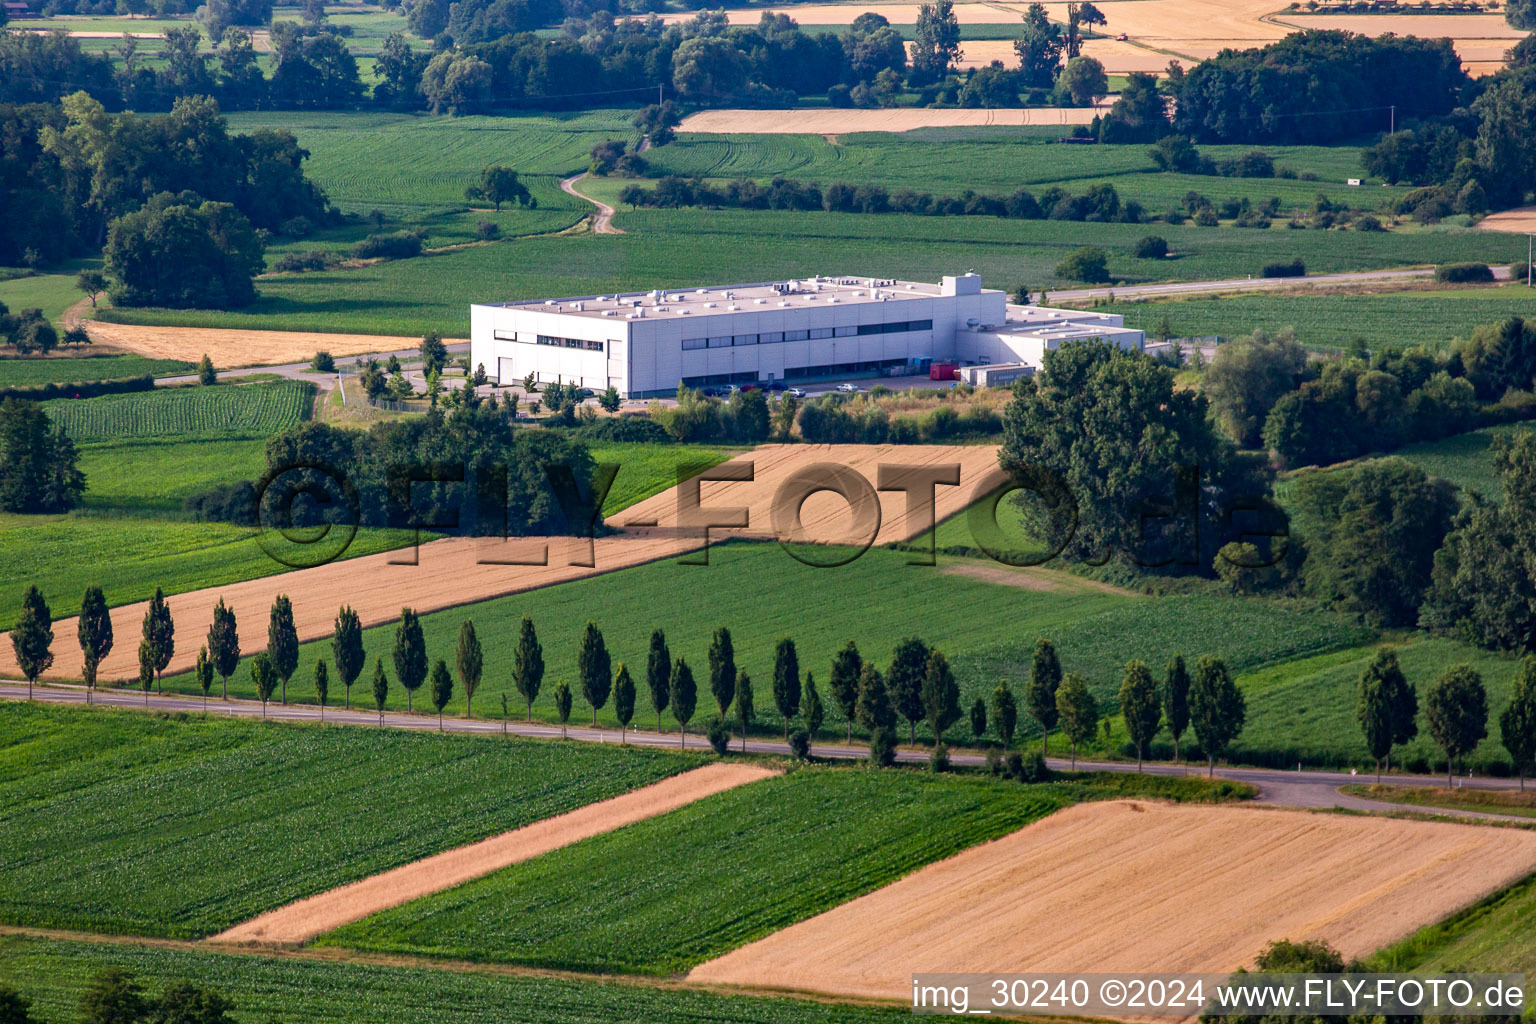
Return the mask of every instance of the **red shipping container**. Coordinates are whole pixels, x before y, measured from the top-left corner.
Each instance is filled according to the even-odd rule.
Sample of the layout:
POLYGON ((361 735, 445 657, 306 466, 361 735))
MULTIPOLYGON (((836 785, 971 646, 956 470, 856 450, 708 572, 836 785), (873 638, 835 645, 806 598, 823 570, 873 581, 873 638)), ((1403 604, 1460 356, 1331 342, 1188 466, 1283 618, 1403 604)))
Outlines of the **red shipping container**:
POLYGON ((930 368, 930 379, 938 381, 958 379, 957 371, 959 365, 950 363, 933 362, 930 368))

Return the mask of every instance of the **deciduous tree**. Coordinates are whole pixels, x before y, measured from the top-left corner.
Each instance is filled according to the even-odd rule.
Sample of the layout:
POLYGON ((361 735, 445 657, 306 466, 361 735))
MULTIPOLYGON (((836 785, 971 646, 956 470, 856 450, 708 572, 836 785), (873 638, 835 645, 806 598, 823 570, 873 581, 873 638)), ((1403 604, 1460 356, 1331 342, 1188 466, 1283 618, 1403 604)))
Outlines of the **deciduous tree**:
POLYGON ((227 700, 227 680, 237 669, 240 658, 240 649, 235 612, 227 607, 221 596, 213 611, 212 622, 207 638, 207 646, 213 666, 221 680, 222 698, 227 700))
POLYGON ((440 725, 440 732, 443 728, 443 710, 452 697, 452 676, 444 659, 438 659, 433 667, 431 675, 430 698, 439 715, 440 725))
POLYGON ((365 666, 366 659, 359 615, 349 606, 344 605, 339 610, 334 623, 332 646, 332 653, 338 674, 345 687, 346 707, 350 709, 350 688, 365 666))
POLYGON ((776 645, 773 681, 773 694, 775 705, 784 721, 784 734, 787 741, 791 719, 798 714, 801 697, 801 688, 797 652, 793 640, 787 637, 779 639, 776 645))
POLYGON ((625 740, 625 731, 635 712, 635 685, 628 670, 623 662, 619 662, 615 676, 613 698, 615 716, 621 727, 621 745, 625 740))
POLYGON ((680 747, 685 746, 686 727, 696 708, 697 698, 696 683, 692 672, 684 659, 680 657, 675 660, 669 683, 671 708, 674 718, 680 726, 680 747))
POLYGON ((657 719, 657 731, 661 732, 661 717, 670 700, 671 657, 663 630, 656 628, 651 635, 648 650, 646 679, 651 703, 657 719))
POLYGON ((375 670, 372 679, 372 691, 379 717, 379 725, 383 726, 383 714, 388 694, 388 679, 382 663, 382 657, 378 656, 376 660, 375 670))
POLYGON ((611 659, 601 632, 593 621, 587 621, 578 653, 578 674, 583 696, 592 708, 592 723, 595 728, 597 712, 607 701, 612 687, 612 676, 611 659))
POLYGON ((1011 744, 1017 725, 1018 710, 1016 700, 1005 682, 1000 681, 992 695, 992 715, 1002 746, 1006 750, 1011 744))
POLYGON ((892 729, 896 721, 896 713, 891 701, 883 675, 870 663, 866 662, 861 668, 855 714, 859 723, 872 733, 880 729, 892 729))
POLYGON ((961 718, 959 689, 946 657, 936 649, 929 652, 924 669, 921 688, 921 698, 925 716, 933 734, 936 748, 943 745, 945 731, 961 718))
POLYGON ((1417 696, 1400 669, 1394 650, 1379 650, 1360 677, 1357 700, 1357 716, 1368 750, 1377 763, 1377 776, 1380 783, 1382 761, 1389 761, 1392 747, 1416 735, 1417 696))
POLYGON ((1234 683, 1224 662, 1211 656, 1203 656, 1197 664, 1190 692, 1190 715, 1195 734, 1208 758, 1208 776, 1213 778, 1215 761, 1241 732, 1246 718, 1246 700, 1234 683))
POLYGON ((1056 693, 1057 715, 1064 733, 1071 744, 1072 768, 1075 772, 1076 751, 1079 744, 1091 741, 1097 733, 1099 715, 1097 701, 1087 687, 1086 681, 1078 673, 1066 673, 1056 693))
POLYGON ((1536 765, 1536 658, 1528 657, 1523 662, 1520 675, 1515 684, 1510 703, 1500 715, 1499 723, 1502 743, 1511 756, 1513 766, 1519 775, 1521 790, 1525 788, 1526 777, 1536 765))
POLYGON ((1174 654, 1167 664, 1162 694, 1163 713, 1174 744, 1174 756, 1176 761, 1180 760, 1180 740, 1189 725, 1189 699, 1190 679, 1182 654, 1174 654))
POLYGON ((251 674, 257 695, 262 704, 264 718, 266 715, 266 705, 276 687, 278 676, 267 651, 257 652, 251 662, 251 674))
POLYGON ((33 686, 38 677, 52 665, 53 657, 51 646, 53 639, 51 612, 41 593, 35 585, 29 585, 24 592, 21 610, 10 634, 16 661, 28 682, 28 700, 32 698, 33 686))
POLYGON ((854 641, 850 640, 833 658, 829 687, 831 695, 848 725, 848 739, 850 743, 859 691, 859 683, 863 662, 854 641))
POLYGON ((555 707, 562 729, 562 739, 567 738, 567 727, 572 707, 572 692, 564 679, 559 679, 556 683, 553 693, 555 707))
POLYGON ((77 627, 77 638, 83 655, 83 676, 87 689, 87 702, 96 684, 99 665, 111 651, 114 641, 113 628, 108 607, 102 589, 98 586, 92 585, 87 588, 83 597, 77 627))
POLYGON ((807 672, 803 689, 802 714, 807 732, 812 739, 816 737, 824 720, 824 705, 815 684, 812 673, 807 672))
POLYGON ((1429 688, 1425 703, 1425 717, 1431 734, 1447 755, 1447 786, 1453 786, 1453 772, 1456 761, 1472 751, 1487 735, 1488 708, 1486 691, 1479 673, 1468 664, 1460 664, 1449 669, 1429 688))
POLYGON ((429 667, 423 631, 417 614, 411 608, 403 608, 400 622, 396 632, 393 658, 397 676, 408 695, 408 711, 413 710, 412 699, 414 693, 426 680, 429 667))
POLYGON ((739 670, 734 694, 738 719, 740 723, 742 748, 744 754, 746 750, 747 736, 755 712, 753 688, 749 675, 745 670, 739 670))
POLYGON ((531 707, 541 688, 544 671, 544 662, 542 656, 542 647, 537 638, 533 620, 526 615, 521 619, 518 645, 514 659, 514 686, 525 699, 527 706, 527 720, 531 722, 531 707))
POLYGON ((473 695, 479 684, 483 671, 483 651, 472 620, 467 618, 460 626, 456 651, 456 667, 460 683, 466 695, 466 717, 471 717, 473 695))
POLYGON ((286 683, 298 666, 299 644, 290 599, 285 595, 278 595, 274 600, 269 617, 268 654, 281 683, 280 703, 286 704, 286 683))
POLYGON ((1042 730, 1042 753, 1048 756, 1048 743, 1050 730, 1056 726, 1058 718, 1056 695, 1062 679, 1062 669, 1053 645, 1043 637, 1037 640, 1032 657, 1030 677, 1026 685, 1025 696, 1026 709, 1042 730))
POLYGON ((988 730, 987 709, 985 699, 978 696, 974 701, 970 710, 970 723, 974 741, 979 743, 985 736, 988 730))
POLYGON ((1162 718, 1162 709, 1158 692, 1150 667, 1143 660, 1133 660, 1127 663, 1118 696, 1121 712, 1129 735, 1137 750, 1138 771, 1142 770, 1144 752, 1158 731, 1162 718))
POLYGON ((314 672, 314 682, 317 700, 320 708, 321 719, 323 720, 328 695, 329 681, 329 669, 326 661, 323 657, 316 660, 314 672))
POLYGON ((199 649, 194 669, 194 678, 198 684, 203 696, 203 705, 205 710, 214 675, 213 665, 209 657, 206 644, 199 649))
POLYGON ((715 628, 708 654, 711 692, 717 704, 719 715, 723 719, 734 698, 736 671, 733 643, 729 630, 723 626, 715 628))
POLYGON ((887 688, 897 713, 909 722, 909 742, 915 743, 915 723, 924 717, 923 683, 930 652, 927 644, 917 637, 909 637, 897 642, 891 663, 885 675, 887 688))
POLYGON ((169 663, 174 653, 174 624, 170 610, 161 589, 157 586, 143 620, 142 635, 149 642, 152 655, 157 693, 160 688, 160 674, 169 663))

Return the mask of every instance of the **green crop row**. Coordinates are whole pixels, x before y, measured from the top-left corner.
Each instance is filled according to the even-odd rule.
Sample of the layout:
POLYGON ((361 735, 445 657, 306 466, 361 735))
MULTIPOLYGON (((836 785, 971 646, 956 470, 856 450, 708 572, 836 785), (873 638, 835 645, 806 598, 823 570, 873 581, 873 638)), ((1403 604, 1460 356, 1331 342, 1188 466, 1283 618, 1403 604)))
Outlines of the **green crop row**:
POLYGON ((85 399, 56 399, 44 403, 45 412, 77 442, 103 441, 151 437, 185 437, 194 435, 259 436, 277 432, 309 418, 315 393, 312 383, 285 380, 257 384, 170 388, 85 399))

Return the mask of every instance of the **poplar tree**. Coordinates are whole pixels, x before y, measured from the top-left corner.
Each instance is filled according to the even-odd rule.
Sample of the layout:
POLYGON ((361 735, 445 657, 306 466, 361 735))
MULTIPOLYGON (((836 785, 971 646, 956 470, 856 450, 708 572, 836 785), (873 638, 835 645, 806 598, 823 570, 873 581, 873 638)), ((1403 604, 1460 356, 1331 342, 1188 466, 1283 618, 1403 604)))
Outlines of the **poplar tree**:
POLYGON ((271 660, 272 666, 281 682, 281 703, 286 704, 286 684, 298 665, 299 646, 290 599, 285 595, 279 595, 274 599, 269 618, 269 631, 267 652, 271 660))
POLYGON ((114 639, 113 628, 108 607, 102 589, 98 586, 92 585, 87 588, 83 597, 77 627, 77 639, 82 651, 83 661, 83 676, 87 689, 87 703, 91 698, 91 691, 96 687, 99 665, 112 650, 114 639))
POLYGON ((848 739, 850 743, 859 692, 859 681, 863 666, 862 659, 854 641, 850 639, 845 647, 834 656, 829 683, 830 693, 848 725, 848 739))
POLYGON ((36 585, 29 585, 24 592, 21 611, 10 634, 16 660, 28 683, 28 699, 32 700, 34 684, 38 677, 52 665, 51 645, 53 638, 51 611, 36 585))
POLYGON ((596 727, 598 710, 605 705, 611 692, 612 682, 611 660, 602 635, 595 622, 587 621, 578 652, 578 674, 583 696, 592 708, 592 725, 596 727))
POLYGON ((235 613, 227 607, 221 596, 214 608, 212 622, 207 638, 207 646, 212 663, 221 680, 222 699, 227 700, 227 679, 237 670, 240 659, 240 650, 235 613))
POLYGON ((747 735, 755 712, 753 689, 749 674, 744 670, 740 670, 737 676, 734 696, 741 729, 742 752, 746 753, 747 735))
POLYGON ((1002 746, 1006 750, 1011 744, 1017 725, 1018 710, 1016 700, 1005 682, 1001 681, 992 693, 992 714, 1002 746))
POLYGON ((715 629, 708 653, 711 692, 718 707, 720 716, 723 720, 734 698, 736 677, 736 667, 732 639, 728 628, 721 626, 715 629))
POLYGON ((430 698, 439 715, 440 732, 443 731, 443 711, 447 703, 451 700, 452 692, 452 677, 444 659, 438 659, 433 667, 431 675, 430 698))
POLYGON ((401 623, 397 628, 393 657, 396 674, 408 695, 408 711, 413 710, 413 693, 425 682, 429 668, 423 632, 417 615, 411 608, 402 608, 401 623))
POLYGON ((363 645, 362 632, 359 616, 351 607, 343 605, 339 610, 335 620, 332 641, 332 652, 339 676, 345 687, 347 708, 350 708, 350 688, 365 666, 366 657, 363 645))
POLYGON ((670 699, 671 658, 663 630, 656 628, 651 635, 647 663, 647 672, 646 679, 652 707, 656 714, 658 733, 662 728, 661 721, 663 712, 668 706, 670 699))
POLYGON ((1138 772, 1142 771, 1145 749, 1155 736, 1161 724, 1162 712, 1159 694, 1149 666, 1142 660, 1133 660, 1127 663, 1118 696, 1121 712, 1129 735, 1137 750, 1138 772))
POLYGON ((680 748, 685 745, 686 727, 696 708, 697 692, 693 673, 682 657, 675 659, 669 683, 670 694, 669 698, 673 716, 680 726, 680 748))
POLYGON ((937 649, 929 653, 923 675, 921 694, 924 712, 933 735, 936 747, 943 744, 944 732, 961 718, 960 697, 959 688, 945 656, 937 649))
POLYGON ((531 723, 531 707, 541 688, 544 671, 544 662, 542 656, 542 647, 538 640, 532 618, 525 616, 521 619, 519 640, 514 659, 514 686, 527 702, 527 720, 531 723))
POLYGON ((483 651, 472 620, 468 619, 462 623, 459 632, 456 653, 456 668, 460 683, 466 695, 466 718, 472 717, 472 697, 480 682, 483 671, 483 651))
POLYGON ((138 681, 144 694, 145 707, 149 705, 149 698, 150 689, 154 682, 155 672, 155 653, 153 644, 147 637, 141 637, 138 653, 138 681))
POLYGON ((1091 741, 1097 733, 1099 715, 1097 701, 1089 690, 1083 677, 1076 673, 1066 673, 1056 692, 1057 715, 1063 731, 1071 745, 1071 765, 1075 772, 1076 752, 1079 744, 1091 741))
POLYGON ((815 738, 824 721, 825 710, 823 702, 816 687, 812 673, 807 672, 803 689, 802 711, 806 728, 811 737, 815 738))
POLYGON ((559 679, 556 684, 553 693, 555 707, 562 729, 562 739, 567 738, 567 725, 572 707, 572 692, 564 679, 559 679))
POLYGON ((194 669, 194 676, 202 692, 203 698, 203 705, 205 710, 214 675, 213 666, 209 658, 207 646, 200 647, 194 669))
POLYGON ((890 729, 895 725, 896 717, 883 676, 871 663, 865 663, 861 671, 855 712, 859 723, 872 732, 881 729, 890 729))
POLYGON ((623 662, 619 662, 614 682, 613 698, 615 715, 621 727, 621 745, 625 740, 625 732, 635 710, 635 687, 629 672, 623 662))
POLYGON ((143 623, 142 636, 149 641, 157 693, 159 692, 161 671, 169 664, 174 652, 174 623, 162 590, 157 587, 148 607, 143 623))
POLYGON ((909 723, 909 743, 915 743, 915 724, 925 716, 923 685, 930 651, 927 645, 918 637, 909 637, 899 641, 894 650, 891 663, 885 677, 887 688, 896 712, 909 723))
POLYGON ((1180 746, 1181 737, 1188 727, 1190 719, 1188 699, 1190 686, 1190 677, 1182 655, 1174 654, 1167 664, 1162 696, 1164 717, 1173 740, 1175 761, 1181 761, 1180 746))
POLYGON ((1056 697, 1057 690, 1062 680, 1062 670, 1053 645, 1046 639, 1040 637, 1037 641, 1032 657, 1030 678, 1025 688, 1025 700, 1026 710, 1042 729, 1042 754, 1048 754, 1048 742, 1050 730, 1057 724, 1058 716, 1056 697))
POLYGON ((320 716, 323 722, 325 708, 328 696, 329 672, 327 663, 323 657, 316 660, 314 672, 314 682, 317 698, 320 708, 320 716))
POLYGON ((378 656, 376 660, 375 670, 372 679, 372 691, 379 717, 379 725, 383 726, 383 715, 388 693, 388 679, 382 663, 382 657, 378 656))
POLYGON ((974 701, 970 710, 970 723, 974 740, 978 742, 986 735, 988 728, 987 709, 985 699, 978 696, 974 701))
POLYGON ((772 686, 775 705, 784 721, 784 736, 788 739, 790 721, 798 713, 801 699, 801 691, 797 651, 792 639, 782 638, 776 643, 774 672, 772 686))
POLYGON ((1383 760, 1390 766, 1390 754, 1393 746, 1416 735, 1417 697, 1400 668, 1395 652, 1384 649, 1378 651, 1362 674, 1358 682, 1356 714, 1368 751, 1376 762, 1377 782, 1381 781, 1383 760))
POLYGON ((266 716, 266 705, 275 689, 277 681, 277 674, 268 652, 262 651, 254 656, 251 663, 251 673, 258 697, 262 704, 264 719, 266 716))

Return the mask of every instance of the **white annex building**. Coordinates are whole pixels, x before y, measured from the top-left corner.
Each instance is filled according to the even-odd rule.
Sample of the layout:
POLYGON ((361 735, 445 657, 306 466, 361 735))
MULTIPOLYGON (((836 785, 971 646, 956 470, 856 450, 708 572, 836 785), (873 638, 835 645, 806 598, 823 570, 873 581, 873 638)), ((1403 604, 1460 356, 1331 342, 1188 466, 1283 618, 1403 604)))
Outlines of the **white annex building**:
POLYGON ((1070 340, 1100 338, 1127 348, 1143 348, 1145 335, 1124 327, 1120 315, 1007 304, 1003 291, 982 288, 980 276, 970 273, 931 284, 862 277, 819 277, 765 283, 475 305, 471 307, 471 362, 503 385, 521 382, 531 373, 540 382, 561 381, 600 391, 611 385, 626 398, 673 395, 680 383, 695 387, 882 374, 897 375, 926 372, 931 363, 952 363, 964 367, 1006 365, 1034 372, 1046 351, 1070 340))

